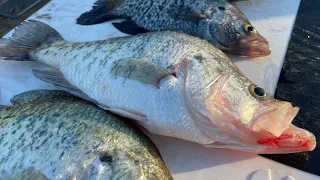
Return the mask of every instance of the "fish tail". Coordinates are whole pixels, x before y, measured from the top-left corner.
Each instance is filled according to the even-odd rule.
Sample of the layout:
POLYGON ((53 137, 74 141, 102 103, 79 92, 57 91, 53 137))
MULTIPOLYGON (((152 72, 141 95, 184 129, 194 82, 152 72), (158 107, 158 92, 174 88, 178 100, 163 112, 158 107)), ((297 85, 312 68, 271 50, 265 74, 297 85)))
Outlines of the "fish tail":
POLYGON ((51 43, 59 40, 63 40, 60 34, 54 29, 48 25, 39 21, 32 20, 26 21, 16 27, 15 31, 11 38, 7 39, 1 38, 0 41, 0 59, 3 60, 31 61, 33 61, 29 57, 30 52, 44 43, 51 43))

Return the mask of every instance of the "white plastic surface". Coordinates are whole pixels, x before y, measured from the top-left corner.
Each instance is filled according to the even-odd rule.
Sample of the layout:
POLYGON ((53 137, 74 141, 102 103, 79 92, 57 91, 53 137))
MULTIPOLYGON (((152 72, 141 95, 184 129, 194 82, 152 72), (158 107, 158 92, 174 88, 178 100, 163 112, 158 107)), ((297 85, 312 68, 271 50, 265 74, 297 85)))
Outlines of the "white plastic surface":
MULTIPOLYGON (((222 149, 213 149, 205 148, 197 144, 171 138, 163 137, 155 135, 149 135, 158 147, 163 157, 165 162, 175 179, 188 180, 221 179, 250 180, 254 173, 261 169, 270 169, 272 172, 272 179, 279 180, 289 175, 297 179, 307 179, 314 180, 320 178, 315 176, 272 161, 261 157, 257 155, 235 151, 222 149)), ((251 60, 232 57, 237 66, 254 82, 259 85, 266 88, 270 93, 274 93, 278 78, 285 54, 292 29, 300 0, 252 0, 248 2, 240 2, 236 4, 240 7, 260 33, 270 41, 272 50, 272 55, 268 57, 251 60)), ((75 19, 82 13, 91 9, 95 0, 88 0, 84 1, 72 0, 65 1, 61 0, 53 0, 29 19, 37 19, 47 23, 53 27, 68 41, 81 41, 98 40, 125 35, 118 31, 109 23, 105 23, 92 26, 81 26, 75 24, 75 19)), ((24 62, 0 61, 0 104, 9 105, 12 96, 25 91, 35 89, 54 89, 53 86, 36 79, 32 74, 30 70, 43 65, 33 62, 24 62)), ((5 37, 10 37, 11 32, 5 37)))
POLYGON ((271 180, 271 170, 269 169, 261 169, 263 170, 259 170, 253 173, 253 175, 250 180, 271 180))

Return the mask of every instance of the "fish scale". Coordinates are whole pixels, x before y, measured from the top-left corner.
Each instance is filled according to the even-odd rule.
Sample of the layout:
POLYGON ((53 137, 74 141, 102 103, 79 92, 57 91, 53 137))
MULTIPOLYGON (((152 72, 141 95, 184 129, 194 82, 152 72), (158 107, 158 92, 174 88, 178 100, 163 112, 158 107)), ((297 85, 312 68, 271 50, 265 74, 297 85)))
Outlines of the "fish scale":
POLYGON ((149 32, 160 31, 174 31, 189 34, 206 40, 222 50, 244 56, 265 56, 270 55, 271 51, 267 40, 260 35, 257 31, 250 23, 243 13, 231 3, 227 0, 199 0, 195 1, 189 0, 160 0, 156 1, 152 0, 123 0, 119 1, 113 0, 98 0, 94 5, 92 10, 83 14, 77 19, 77 23, 83 25, 90 25, 117 19, 125 19, 124 21, 111 23, 121 32, 133 35, 149 32))
POLYGON ((94 103, 104 109, 114 113, 134 120, 150 132, 156 134, 178 138, 198 143, 208 147, 227 148, 259 153, 281 153, 307 151, 313 150, 316 144, 314 135, 306 130, 296 127, 291 123, 299 109, 288 102, 280 101, 275 99, 263 89, 254 84, 246 77, 240 71, 225 54, 207 41, 185 34, 170 31, 146 33, 139 35, 108 39, 103 41, 89 42, 66 42, 57 32, 47 25, 37 21, 24 22, 15 32, 18 36, 12 40, 0 39, 0 56, 6 59, 27 60, 39 61, 52 67, 33 70, 34 75, 43 81, 54 84, 57 88, 94 103), (25 44, 29 40, 20 35, 25 33, 36 35, 28 37, 33 43, 32 49, 25 44), (6 48, 14 49, 13 53, 8 55, 6 48), (33 31, 39 31, 44 37, 39 37, 33 31))
POLYGON ((161 159, 160 154, 150 140, 129 123, 124 121, 120 117, 110 114, 106 114, 103 110, 96 107, 92 104, 58 91, 40 90, 23 93, 16 96, 15 99, 21 98, 21 104, 16 104, 1 110, 0 117, 3 123, 0 133, 0 143, 1 147, 0 162, 0 179, 21 179, 20 174, 21 172, 25 173, 24 179, 34 174, 38 176, 38 179, 66 179, 70 178, 101 179, 139 179, 143 180, 155 178, 156 179, 173 179, 161 159), (33 98, 28 101, 28 97, 33 98))

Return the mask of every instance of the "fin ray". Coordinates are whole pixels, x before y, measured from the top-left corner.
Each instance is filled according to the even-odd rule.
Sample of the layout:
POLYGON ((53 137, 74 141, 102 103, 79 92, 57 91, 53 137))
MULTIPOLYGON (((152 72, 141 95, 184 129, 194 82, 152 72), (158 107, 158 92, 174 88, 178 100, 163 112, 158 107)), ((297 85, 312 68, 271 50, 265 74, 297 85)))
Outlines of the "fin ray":
POLYGON ((95 2, 94 5, 90 11, 84 13, 77 18, 77 24, 84 25, 89 25, 98 24, 107 21, 121 18, 125 18, 124 17, 117 15, 113 15, 112 13, 115 9, 121 2, 122 1, 116 2, 118 1, 108 0, 99 0, 95 2))
POLYGON ((32 71, 34 75, 35 76, 39 79, 48 83, 52 84, 58 88, 58 89, 63 90, 69 93, 74 95, 91 102, 96 103, 96 101, 92 99, 86 94, 82 91, 68 82, 60 71, 56 69, 52 68, 43 68, 41 69, 33 69, 32 71))
POLYGON ((39 46, 45 42, 52 42, 60 40, 64 40, 57 31, 48 25, 39 21, 33 20, 28 20, 17 26, 14 33, 11 38, 7 39, 1 38, 0 41, 0 59, 5 60, 14 60, 23 61, 30 60, 28 53, 39 46))
POLYGON ((145 59, 138 59, 128 58, 126 59, 121 59, 113 62, 112 66, 111 67, 111 73, 116 76, 120 76, 125 78, 128 79, 133 79, 146 84, 150 84, 157 88, 159 88, 159 84, 160 80, 169 75, 171 74, 164 68, 160 67, 153 63, 145 59))
POLYGON ((116 29, 117 29, 123 33, 133 35, 144 33, 146 33, 149 31, 137 25, 134 21, 130 20, 125 20, 125 21, 114 23, 112 23, 116 29))

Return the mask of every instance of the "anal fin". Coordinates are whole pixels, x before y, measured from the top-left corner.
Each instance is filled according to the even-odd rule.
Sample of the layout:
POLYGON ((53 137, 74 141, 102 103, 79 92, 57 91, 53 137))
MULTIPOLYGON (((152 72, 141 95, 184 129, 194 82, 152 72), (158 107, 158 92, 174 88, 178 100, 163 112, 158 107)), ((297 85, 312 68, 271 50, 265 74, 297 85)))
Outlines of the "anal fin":
POLYGON ((76 87, 68 82, 65 78, 61 71, 54 68, 43 68, 41 69, 33 69, 32 71, 35 77, 36 77, 41 80, 54 85, 55 86, 59 89, 67 92, 74 95, 91 102, 96 103, 96 101, 92 99, 86 94, 76 87))
POLYGON ((113 26, 123 33, 130 34, 130 35, 134 35, 143 33, 147 33, 149 31, 144 28, 138 26, 134 21, 130 20, 125 20, 125 21, 114 23, 111 24, 115 25, 113 26))

